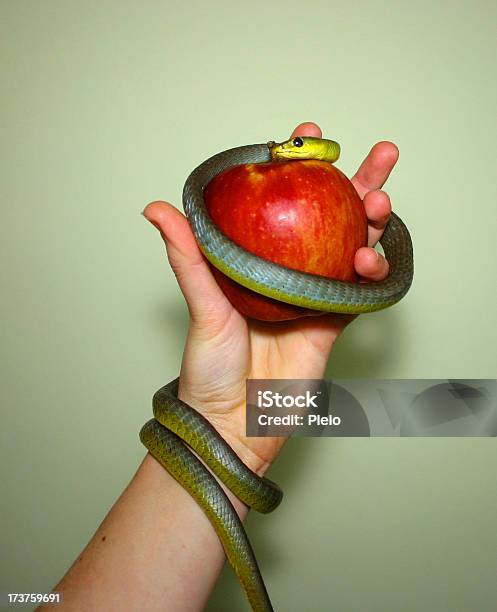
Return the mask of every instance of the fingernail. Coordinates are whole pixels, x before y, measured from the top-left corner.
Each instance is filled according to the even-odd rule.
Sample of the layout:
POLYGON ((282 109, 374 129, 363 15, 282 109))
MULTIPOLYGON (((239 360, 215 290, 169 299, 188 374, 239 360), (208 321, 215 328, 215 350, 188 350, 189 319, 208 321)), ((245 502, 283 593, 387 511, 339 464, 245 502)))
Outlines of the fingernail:
POLYGON ((145 208, 140 214, 149 222, 157 227, 159 227, 154 222, 147 217, 145 213, 145 208))
POLYGON ((157 229, 158 229, 161 234, 161 235, 165 240, 165 237, 159 225, 154 221, 150 219, 145 215, 144 211, 143 210, 140 214, 151 224, 157 229))

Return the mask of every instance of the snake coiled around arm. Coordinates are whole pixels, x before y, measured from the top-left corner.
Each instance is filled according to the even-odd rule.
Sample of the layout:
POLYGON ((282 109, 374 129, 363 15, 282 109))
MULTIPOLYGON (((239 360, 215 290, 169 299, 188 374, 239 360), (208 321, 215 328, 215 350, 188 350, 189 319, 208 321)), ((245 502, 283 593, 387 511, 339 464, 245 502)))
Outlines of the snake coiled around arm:
MULTIPOLYGON (((194 170, 187 179, 183 192, 184 209, 202 252, 215 267, 238 283, 261 294, 290 304, 327 312, 358 314, 384 309, 398 302, 408 291, 413 279, 413 252, 409 232, 400 218, 393 213, 380 241, 390 267, 389 276, 383 281, 372 283, 348 283, 289 269, 251 254, 233 242, 216 227, 209 215, 203 197, 203 190, 216 175, 238 164, 263 163, 278 159, 320 159, 333 162, 339 157, 339 145, 332 141, 307 137, 293 139, 280 144, 271 143, 242 146, 214 155, 194 170)), ((153 399, 154 417, 142 427, 140 438, 149 451, 192 496, 203 509, 218 534, 228 559, 240 581, 254 612, 269 612, 273 609, 253 551, 241 521, 213 473, 245 504, 261 512, 271 512, 280 502, 283 494, 277 485, 249 470, 208 421, 201 414, 177 398, 179 378, 158 390, 153 399)))

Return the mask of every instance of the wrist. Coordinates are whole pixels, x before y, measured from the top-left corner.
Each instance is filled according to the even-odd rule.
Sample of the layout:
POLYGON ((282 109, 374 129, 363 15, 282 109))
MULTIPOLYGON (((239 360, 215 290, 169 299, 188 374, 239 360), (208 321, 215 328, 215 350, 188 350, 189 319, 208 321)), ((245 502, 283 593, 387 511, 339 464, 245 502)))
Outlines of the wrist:
POLYGON ((178 398, 193 408, 207 420, 246 466, 261 478, 269 468, 287 438, 249 438, 245 436, 246 427, 245 416, 245 402, 234 403, 230 408, 223 405, 222 410, 214 410, 212 402, 203 402, 191 395, 180 384, 178 398))

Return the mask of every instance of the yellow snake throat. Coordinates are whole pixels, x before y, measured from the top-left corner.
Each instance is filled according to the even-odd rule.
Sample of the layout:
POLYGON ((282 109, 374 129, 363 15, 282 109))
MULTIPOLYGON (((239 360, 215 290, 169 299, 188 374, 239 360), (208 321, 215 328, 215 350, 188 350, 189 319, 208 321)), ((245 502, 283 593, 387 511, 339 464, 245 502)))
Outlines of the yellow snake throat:
MULTIPOLYGON (((399 217, 393 213, 380 241, 390 265, 389 278, 377 283, 348 283, 308 274, 279 266, 245 251, 220 232, 208 215, 203 198, 203 189, 216 175, 233 166, 246 163, 262 163, 280 159, 320 159, 332 163, 337 160, 341 149, 335 141, 306 137, 296 137, 284 142, 242 146, 219 153, 203 163, 189 175, 183 191, 184 208, 198 243, 206 258, 218 269, 239 284, 268 297, 299 306, 329 312, 356 314, 376 311, 393 305, 407 293, 413 279, 413 253, 409 232, 399 217)), ((227 557, 241 583, 253 612, 271 612, 273 608, 244 527, 231 503, 213 474, 217 476, 244 504, 261 512, 270 512, 281 502, 282 492, 276 484, 251 472, 204 416, 177 398, 179 382, 178 378, 157 391, 153 399, 154 417, 141 428, 140 439, 149 451, 190 494, 202 508, 219 536, 227 557)))

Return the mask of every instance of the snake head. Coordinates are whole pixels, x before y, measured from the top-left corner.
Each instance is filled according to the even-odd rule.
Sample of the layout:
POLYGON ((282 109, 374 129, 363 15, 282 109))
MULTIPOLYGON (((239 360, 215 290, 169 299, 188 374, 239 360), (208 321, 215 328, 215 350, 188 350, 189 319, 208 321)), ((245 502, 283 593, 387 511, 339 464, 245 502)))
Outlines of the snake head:
POLYGON ((273 161, 285 160, 314 159, 326 161, 332 163, 337 160, 340 154, 340 147, 337 142, 330 140, 313 137, 303 137, 297 136, 281 143, 276 143, 273 141, 268 142, 267 144, 273 161))

